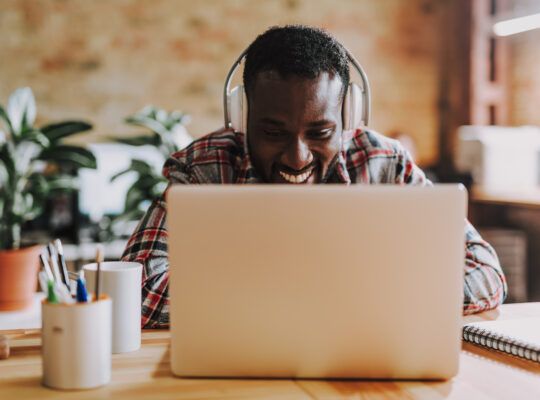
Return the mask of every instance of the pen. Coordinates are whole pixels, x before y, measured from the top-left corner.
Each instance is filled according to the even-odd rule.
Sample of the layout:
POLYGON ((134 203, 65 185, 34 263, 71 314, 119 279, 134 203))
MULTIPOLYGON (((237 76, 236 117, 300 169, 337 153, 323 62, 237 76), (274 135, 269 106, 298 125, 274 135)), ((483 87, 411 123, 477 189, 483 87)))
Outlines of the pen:
POLYGON ((49 279, 47 273, 44 271, 40 271, 38 274, 38 279, 41 290, 45 293, 49 292, 48 291, 48 287, 47 282, 49 279))
POLYGON ((40 259, 46 273, 49 280, 54 280, 54 277, 50 266, 44 253, 43 252, 43 248, 42 251, 40 254, 40 259))
POLYGON ((97 265, 96 270, 95 292, 95 301, 98 301, 99 297, 99 293, 100 273, 100 269, 101 265, 100 265, 103 260, 103 248, 101 244, 98 244, 96 250, 96 261, 97 265))
POLYGON ((63 247, 61 242, 59 238, 54 241, 54 246, 55 246, 58 258, 58 262, 60 269, 62 280, 68 289, 69 292, 70 290, 69 278, 67 270, 64 256, 63 251, 63 247))
POLYGON ((77 280, 77 285, 76 298, 77 302, 88 302, 88 297, 86 289, 85 284, 82 278, 79 277, 77 280))
POLYGON ((52 269, 54 273, 54 280, 58 282, 62 282, 62 278, 59 269, 57 261, 55 255, 55 249, 52 243, 49 243, 47 247, 49 255, 49 257, 52 267, 52 269))

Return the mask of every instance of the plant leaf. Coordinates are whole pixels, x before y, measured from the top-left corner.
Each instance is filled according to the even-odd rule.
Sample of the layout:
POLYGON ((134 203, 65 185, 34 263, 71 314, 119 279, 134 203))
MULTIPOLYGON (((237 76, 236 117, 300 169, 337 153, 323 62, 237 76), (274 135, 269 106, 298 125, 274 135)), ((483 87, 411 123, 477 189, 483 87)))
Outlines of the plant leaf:
POLYGON ((0 105, 0 116, 5 123, 11 134, 13 134, 13 130, 11 122, 8 115, 7 116, 6 110, 2 107, 0 105))
POLYGON ((13 178, 16 173, 16 164, 15 164, 13 143, 7 142, 0 147, 0 160, 3 164, 5 168, 6 172, 6 180, 13 178))
POLYGON ((114 142, 120 143, 128 145, 137 146, 150 145, 154 146, 158 145, 156 136, 144 135, 138 135, 140 136, 128 137, 113 137, 109 138, 114 142))
POLYGON ((80 189, 79 180, 77 176, 70 175, 66 174, 55 174, 47 177, 47 182, 49 186, 51 192, 75 191, 80 189))
POLYGON ((20 140, 23 141, 23 140, 38 143, 42 147, 44 148, 49 147, 50 143, 49 139, 39 130, 31 129, 26 128, 28 129, 23 129, 23 131, 20 136, 20 140))
POLYGON ((65 137, 92 129, 92 125, 83 121, 63 121, 65 122, 54 123, 43 126, 40 130, 51 142, 55 142, 65 137))
POLYGON ((34 123, 36 115, 36 106, 33 94, 29 87, 23 87, 25 88, 20 88, 14 91, 9 98, 6 111, 11 123, 13 134, 18 135, 25 126, 30 126, 34 123))
POLYGON ((126 194, 125 203, 125 210, 129 210, 137 208, 137 205, 142 201, 146 199, 146 197, 144 193, 139 187, 135 186, 131 186, 126 194))
POLYGON ((162 124, 154 119, 147 117, 134 115, 136 116, 126 118, 125 122, 132 124, 145 127, 156 133, 161 135, 167 133, 166 127, 162 124))
POLYGON ((41 160, 50 162, 56 164, 70 166, 77 168, 82 168, 97 169, 97 160, 92 152, 82 147, 69 145, 56 145, 56 146, 43 150, 38 158, 41 160))
POLYGON ((32 194, 37 200, 39 202, 47 197, 49 193, 50 187, 47 180, 43 174, 35 172, 28 177, 28 184, 24 191, 32 194))
POLYGON ((26 140, 17 144, 15 148, 14 158, 16 170, 20 176, 24 176, 31 168, 32 164, 43 148, 38 144, 33 141, 26 141, 26 140))

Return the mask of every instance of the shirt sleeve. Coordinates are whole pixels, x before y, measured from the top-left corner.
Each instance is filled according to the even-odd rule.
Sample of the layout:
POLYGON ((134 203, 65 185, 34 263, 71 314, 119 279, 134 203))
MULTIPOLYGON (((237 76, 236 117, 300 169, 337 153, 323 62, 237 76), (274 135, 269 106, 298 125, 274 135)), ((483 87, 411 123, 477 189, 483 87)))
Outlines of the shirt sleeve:
MULTIPOLYGON (((464 277, 464 293, 463 314, 471 314, 492 309, 503 303, 507 293, 507 283, 496 253, 492 246, 485 241, 469 221, 465 219, 465 254, 464 277)), ((421 169, 416 166, 407 152, 403 150, 398 156, 398 165, 395 183, 402 184, 409 184, 432 185, 421 169)))
POLYGON ((167 328, 169 324, 169 301, 168 288, 169 276, 167 252, 167 242, 168 236, 165 225, 166 216, 165 193, 162 196, 154 200, 132 235, 123 254, 122 260, 138 262, 143 265, 142 286, 141 328, 167 328))
POLYGON ((480 235, 470 223, 466 220, 466 249, 464 280, 464 303, 463 314, 471 314, 492 309, 503 303, 507 295, 507 283, 495 251, 490 244, 483 240, 480 235))

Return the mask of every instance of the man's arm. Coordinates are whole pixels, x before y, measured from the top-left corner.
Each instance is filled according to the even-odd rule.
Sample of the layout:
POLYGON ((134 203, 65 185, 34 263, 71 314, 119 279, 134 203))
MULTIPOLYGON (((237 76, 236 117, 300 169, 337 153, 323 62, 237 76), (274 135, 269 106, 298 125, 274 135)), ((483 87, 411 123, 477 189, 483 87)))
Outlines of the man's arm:
MULTIPOLYGON (((480 235, 468 220, 465 220, 465 254, 464 277, 464 295, 463 314, 471 314, 495 308, 503 302, 507 294, 507 283, 495 251, 480 235)), ((396 170, 396 183, 431 185, 431 183, 414 163, 405 150, 398 157, 398 165, 402 164, 396 170)))
POLYGON ((167 328, 169 324, 169 303, 168 286, 169 276, 167 252, 167 244, 168 236, 165 226, 166 214, 165 194, 154 200, 144 216, 140 221, 129 241, 122 257, 122 261, 132 261, 143 264, 142 283, 142 311, 141 326, 147 328, 167 328))
POLYGON ((485 241, 470 223, 466 220, 466 248, 464 286, 464 303, 463 314, 471 314, 495 308, 503 302, 507 295, 507 283, 497 256, 493 248, 485 241))

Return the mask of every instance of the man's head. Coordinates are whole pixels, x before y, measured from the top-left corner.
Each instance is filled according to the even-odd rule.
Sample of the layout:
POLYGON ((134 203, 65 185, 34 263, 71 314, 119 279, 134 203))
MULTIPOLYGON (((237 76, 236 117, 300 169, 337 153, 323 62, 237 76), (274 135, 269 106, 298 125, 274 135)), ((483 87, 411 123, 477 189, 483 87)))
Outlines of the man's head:
POLYGON ((342 119, 342 103, 349 81, 348 59, 344 48, 330 35, 319 29, 301 26, 274 27, 257 38, 248 48, 244 70, 244 85, 248 101, 247 131, 249 148, 254 166, 265 181, 277 183, 314 183, 323 182, 333 166, 341 149, 342 119))

